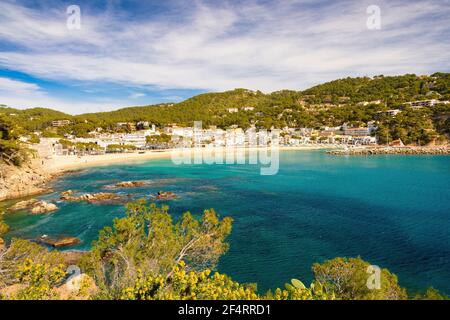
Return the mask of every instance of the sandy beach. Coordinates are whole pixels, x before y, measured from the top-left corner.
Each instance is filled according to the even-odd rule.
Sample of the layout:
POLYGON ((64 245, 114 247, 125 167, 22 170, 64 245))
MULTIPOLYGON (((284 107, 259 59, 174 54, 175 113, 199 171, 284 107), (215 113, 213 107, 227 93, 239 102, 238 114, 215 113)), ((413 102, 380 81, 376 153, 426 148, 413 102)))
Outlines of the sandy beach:
MULTIPOLYGON (((214 160, 225 155, 227 162, 230 151, 235 153, 232 158, 240 159, 245 158, 245 152, 258 150, 258 157, 265 156, 277 157, 277 154, 271 155, 271 148, 264 147, 258 148, 230 148, 218 147, 216 148, 195 148, 164 150, 151 150, 138 152, 124 153, 111 153, 100 155, 90 155, 82 156, 72 155, 44 157, 39 157, 32 159, 29 163, 22 167, 8 168, 4 166, 0 168, 2 179, 0 179, 0 201, 44 193, 50 191, 49 182, 58 177, 68 172, 90 167, 114 165, 129 163, 138 163, 156 159, 173 159, 175 164, 177 158, 186 159, 186 154, 189 159, 200 156, 207 163, 205 159, 214 160)), ((330 145, 307 145, 309 146, 286 147, 278 147, 276 151, 299 150, 330 149, 337 147, 330 145)))
MULTIPOLYGON (((52 174, 57 173, 85 168, 89 167, 102 166, 133 162, 140 162, 155 159, 171 158, 175 154, 179 153, 181 150, 173 149, 166 150, 150 150, 141 152, 123 153, 97 155, 75 156, 77 155, 54 156, 50 159, 43 160, 44 167, 52 174)), ((322 146, 318 145, 312 146, 279 147, 278 151, 297 150, 311 150, 336 148, 331 145, 322 146)), ((231 148, 232 151, 242 150, 246 151, 263 150, 268 148, 231 148)), ((192 149, 185 149, 192 153, 197 152, 209 152, 208 148, 190 148, 192 149)), ((219 147, 217 148, 213 148, 215 152, 230 152, 225 148, 219 147)))

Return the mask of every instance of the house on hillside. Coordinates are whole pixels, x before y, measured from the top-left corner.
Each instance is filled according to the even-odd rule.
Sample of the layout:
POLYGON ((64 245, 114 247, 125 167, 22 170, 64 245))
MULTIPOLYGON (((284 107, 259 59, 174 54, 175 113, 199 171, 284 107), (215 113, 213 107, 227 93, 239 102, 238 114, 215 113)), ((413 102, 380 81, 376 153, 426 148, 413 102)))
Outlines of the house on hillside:
POLYGON ((432 100, 423 100, 404 103, 411 106, 411 108, 415 110, 420 109, 424 107, 432 107, 439 103, 439 100, 435 99, 430 99, 432 100))
POLYGON ((70 120, 56 120, 52 121, 52 126, 55 127, 62 127, 70 124, 71 123, 70 120))
POLYGON ((399 147, 403 147, 405 146, 401 139, 397 139, 399 140, 395 140, 388 144, 391 146, 399 147))
POLYGON ((368 136, 370 135, 370 131, 369 128, 365 127, 349 128, 347 126, 343 126, 343 129, 344 135, 351 136, 368 136))

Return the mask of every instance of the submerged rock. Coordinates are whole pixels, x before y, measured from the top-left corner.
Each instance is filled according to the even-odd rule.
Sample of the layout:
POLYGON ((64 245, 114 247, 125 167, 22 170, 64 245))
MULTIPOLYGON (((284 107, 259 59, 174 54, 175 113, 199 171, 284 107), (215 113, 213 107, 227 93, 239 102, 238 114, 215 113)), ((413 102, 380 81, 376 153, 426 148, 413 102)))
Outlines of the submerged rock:
POLYGON ((156 194, 151 197, 157 200, 170 200, 178 198, 178 197, 175 193, 168 191, 166 192, 160 191, 156 194))
POLYGON ((58 208, 55 204, 46 202, 47 201, 39 201, 35 203, 32 208, 31 211, 32 214, 42 214, 58 210, 58 208))
POLYGON ((112 185, 106 186, 106 188, 111 189, 130 188, 134 188, 148 185, 150 183, 147 181, 123 181, 112 185))
POLYGON ((10 211, 14 211, 23 210, 27 209, 31 207, 36 203, 38 202, 38 200, 33 198, 33 199, 26 200, 20 201, 15 204, 9 208, 10 211))
POLYGON ((66 191, 65 191, 60 194, 61 198, 65 197, 69 197, 73 195, 74 192, 72 190, 68 190, 66 191))

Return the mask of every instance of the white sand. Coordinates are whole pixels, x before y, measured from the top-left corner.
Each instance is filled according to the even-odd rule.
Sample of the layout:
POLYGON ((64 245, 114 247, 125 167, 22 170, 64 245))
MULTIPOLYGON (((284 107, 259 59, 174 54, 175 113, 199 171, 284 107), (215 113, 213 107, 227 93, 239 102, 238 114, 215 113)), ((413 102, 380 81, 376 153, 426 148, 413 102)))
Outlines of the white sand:
MULTIPOLYGON (((50 159, 44 159, 44 167, 52 173, 55 173, 95 166, 105 166, 113 164, 118 164, 132 162, 141 162, 153 159, 170 158, 180 150, 154 150, 141 153, 136 152, 98 155, 76 156, 75 155, 61 156, 54 156, 50 159)), ((322 146, 318 145, 311 146, 286 147, 279 147, 279 151, 294 150, 308 150, 333 148, 333 145, 326 145, 322 146)), ((209 149, 207 148, 187 149, 191 152, 205 152, 209 149)), ((230 149, 222 148, 214 148, 215 151, 224 152, 228 152, 230 149)), ((265 148, 242 148, 239 150, 260 150, 265 148)), ((233 151, 238 150, 232 148, 233 151)))

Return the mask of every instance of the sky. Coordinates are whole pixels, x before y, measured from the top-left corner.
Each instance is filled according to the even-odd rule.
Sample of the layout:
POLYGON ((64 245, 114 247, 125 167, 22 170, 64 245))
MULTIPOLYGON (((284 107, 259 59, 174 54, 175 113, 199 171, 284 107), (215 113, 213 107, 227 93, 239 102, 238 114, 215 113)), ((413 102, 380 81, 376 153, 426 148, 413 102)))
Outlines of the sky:
POLYGON ((271 92, 283 89, 302 90, 314 85, 339 78, 355 76, 395 75, 408 73, 425 74, 450 71, 450 0, 410 0, 369 1, 282 0, 214 1, 186 0, 108 1, 0 0, 0 103, 16 108, 47 107, 74 114, 112 110, 121 107, 182 101, 199 93, 243 88, 271 92), (73 5, 79 6, 80 15, 75 11, 67 9, 73 5))

